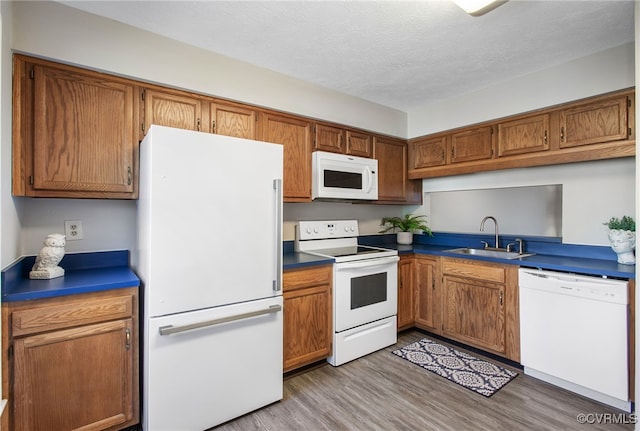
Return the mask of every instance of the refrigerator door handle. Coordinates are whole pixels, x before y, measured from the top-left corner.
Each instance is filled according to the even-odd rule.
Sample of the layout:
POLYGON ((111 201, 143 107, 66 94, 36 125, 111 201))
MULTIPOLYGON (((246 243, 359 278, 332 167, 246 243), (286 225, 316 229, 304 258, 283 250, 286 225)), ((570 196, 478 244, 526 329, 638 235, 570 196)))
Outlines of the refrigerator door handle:
POLYGON ((282 257, 283 253, 282 234, 282 204, 283 198, 282 179, 273 179, 273 187, 275 191, 275 221, 276 243, 276 255, 275 266, 276 278, 273 282, 273 288, 274 292, 280 292, 282 289, 282 257))
POLYGON ((188 331, 202 328, 235 321, 263 315, 267 314, 276 313, 282 310, 281 305, 272 305, 265 309, 255 311, 222 318, 209 320, 181 326, 174 327, 173 325, 168 325, 159 327, 159 334, 162 336, 174 334, 188 331))

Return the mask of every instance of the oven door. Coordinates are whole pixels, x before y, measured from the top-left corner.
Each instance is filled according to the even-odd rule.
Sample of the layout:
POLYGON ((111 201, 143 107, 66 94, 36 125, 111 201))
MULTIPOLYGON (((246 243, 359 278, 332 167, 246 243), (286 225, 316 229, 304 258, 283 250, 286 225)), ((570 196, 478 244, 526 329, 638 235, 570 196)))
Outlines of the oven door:
POLYGON ((397 268, 398 256, 387 257, 339 263, 335 264, 334 305, 334 327, 336 333, 377 320, 392 316, 397 314, 397 268))

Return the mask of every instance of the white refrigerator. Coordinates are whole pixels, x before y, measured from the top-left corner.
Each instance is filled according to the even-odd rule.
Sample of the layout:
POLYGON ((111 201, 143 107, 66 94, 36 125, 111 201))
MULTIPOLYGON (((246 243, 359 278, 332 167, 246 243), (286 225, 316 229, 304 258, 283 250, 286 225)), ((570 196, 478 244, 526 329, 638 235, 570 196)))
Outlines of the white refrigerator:
POLYGON ((141 279, 142 326, 142 426, 144 431, 201 431, 282 399, 283 302, 281 289, 282 271, 282 192, 283 154, 281 145, 153 125, 140 146, 140 185, 137 211, 138 248, 133 254, 133 265, 141 279))

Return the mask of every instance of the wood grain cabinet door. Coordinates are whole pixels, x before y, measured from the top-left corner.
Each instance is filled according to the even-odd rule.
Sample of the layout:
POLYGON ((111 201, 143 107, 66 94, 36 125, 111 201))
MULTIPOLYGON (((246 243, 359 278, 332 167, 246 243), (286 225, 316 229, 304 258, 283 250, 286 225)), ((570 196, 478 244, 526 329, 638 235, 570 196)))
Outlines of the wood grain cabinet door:
POLYGON ((405 202, 407 195, 407 148, 405 142, 375 137, 374 140, 374 157, 378 162, 378 201, 396 201, 405 202))
POLYGON ((549 114, 543 114, 510 121, 498 123, 498 156, 500 157, 528 153, 545 151, 549 150, 549 114))
POLYGON ((345 153, 345 134, 343 129, 322 124, 314 124, 314 140, 313 151, 324 151, 338 153, 345 153))
POLYGON ((218 103, 210 103, 210 132, 222 135, 248 139, 256 139, 256 119, 257 121, 256 111, 242 107, 218 103))
POLYGON ((409 170, 414 170, 445 165, 447 161, 446 157, 448 136, 438 136, 436 137, 422 138, 409 142, 409 170))
POLYGON ((34 335, 14 340, 14 356, 15 375, 21 377, 14 382, 14 393, 15 431, 40 431, 85 429, 89 430, 114 429, 133 417, 133 379, 132 319, 125 319, 34 335))
POLYGON ((33 190, 130 193, 134 191, 135 155, 137 148, 137 134, 134 130, 134 103, 135 87, 121 82, 107 80, 98 74, 87 74, 41 65, 33 65, 34 88, 33 123, 33 190))
POLYGON ((283 159, 284 164, 283 173, 283 192, 285 202, 311 202, 311 123, 297 118, 266 113, 261 117, 262 129, 262 140, 283 145, 283 159))
POLYGON ((450 151, 451 163, 456 163, 465 162, 488 159, 492 158, 493 154, 493 126, 487 126, 458 132, 451 135, 451 149, 450 151))
POLYGON ((148 89, 144 91, 144 125, 145 133, 152 124, 183 129, 198 131, 202 130, 202 101, 197 98, 185 95, 148 89))
POLYGON ((444 335, 475 346, 502 353, 506 353, 505 300, 505 285, 501 284, 445 275, 443 279, 444 304, 443 329, 444 335))
POLYGON ((442 305, 438 279, 436 273, 437 263, 436 259, 425 258, 419 255, 415 260, 416 299, 415 310, 415 322, 420 328, 430 330, 439 334, 441 330, 440 318, 442 305))
POLYGON ((397 318, 397 327, 398 331, 411 327, 414 323, 414 300, 415 292, 414 283, 415 277, 414 266, 415 259, 411 256, 402 256, 398 264, 398 292, 397 299, 398 303, 397 318))
POLYGON ((585 145, 629 139, 630 131, 628 124, 628 107, 631 101, 626 95, 586 104, 561 111, 560 118, 560 148, 567 148, 585 145))
POLYGON ((373 153, 372 142, 372 136, 368 134, 349 130, 347 130, 346 135, 347 148, 346 149, 346 154, 351 155, 368 158, 371 158, 373 153))

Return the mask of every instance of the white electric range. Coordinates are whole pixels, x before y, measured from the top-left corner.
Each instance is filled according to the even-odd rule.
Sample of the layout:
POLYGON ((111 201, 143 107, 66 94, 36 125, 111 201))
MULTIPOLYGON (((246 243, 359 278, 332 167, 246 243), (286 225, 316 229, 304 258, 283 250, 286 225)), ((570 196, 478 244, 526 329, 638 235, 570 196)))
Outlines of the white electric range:
POLYGON ((333 291, 333 354, 327 361, 332 365, 337 366, 396 343, 397 339, 397 264, 399 260, 396 250, 358 244, 359 229, 357 220, 335 220, 333 221, 300 221, 296 226, 295 247, 297 251, 335 259, 333 291))

